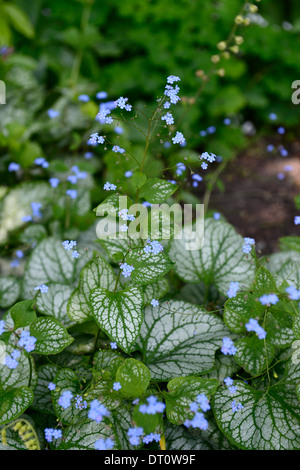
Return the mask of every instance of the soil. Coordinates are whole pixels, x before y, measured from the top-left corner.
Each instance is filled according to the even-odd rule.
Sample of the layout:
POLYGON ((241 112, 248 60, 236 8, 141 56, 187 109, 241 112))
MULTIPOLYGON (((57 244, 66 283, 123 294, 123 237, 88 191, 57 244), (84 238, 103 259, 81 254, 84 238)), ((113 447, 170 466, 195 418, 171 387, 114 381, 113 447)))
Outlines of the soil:
POLYGON ((300 227, 294 224, 294 215, 300 215, 300 211, 295 208, 294 197, 300 193, 300 140, 283 147, 288 150, 288 154, 285 158, 279 153, 277 143, 266 139, 262 139, 244 152, 239 155, 237 159, 229 164, 221 177, 225 189, 223 194, 215 188, 211 196, 210 207, 223 214, 226 218, 237 230, 243 236, 255 238, 257 250, 262 254, 270 254, 279 250, 279 238, 285 236, 296 235, 300 236, 300 227), (273 144, 275 148, 274 152, 266 152, 267 144, 273 144), (280 180, 278 176, 279 172, 284 174, 284 179, 280 180), (285 166, 291 166, 291 170, 286 170, 285 166))

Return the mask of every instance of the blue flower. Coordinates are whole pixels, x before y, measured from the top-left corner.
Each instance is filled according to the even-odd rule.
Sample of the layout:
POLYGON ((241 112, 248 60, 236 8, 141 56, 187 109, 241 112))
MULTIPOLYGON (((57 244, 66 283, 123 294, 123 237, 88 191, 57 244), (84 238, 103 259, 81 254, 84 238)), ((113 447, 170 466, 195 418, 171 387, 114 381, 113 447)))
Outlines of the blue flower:
POLYGON ((3 333, 5 328, 5 322, 4 320, 0 320, 0 337, 3 333))
POLYGON ((209 400, 208 399, 204 393, 202 393, 197 396, 197 402, 200 406, 203 412, 207 411, 211 408, 209 404, 209 400))
POLYGON ((76 199, 77 197, 77 190, 73 189, 69 189, 66 191, 66 195, 70 196, 71 199, 76 199))
POLYGON ((90 99, 88 95, 86 94, 82 94, 78 96, 78 100, 84 102, 88 102, 90 99))
POLYGON ((114 382, 113 385, 113 390, 117 391, 121 389, 122 387, 120 383, 121 382, 114 382))
POLYGON ((152 395, 147 398, 148 405, 144 404, 140 405, 139 410, 142 414, 148 414, 152 415, 157 413, 161 413, 163 412, 165 408, 165 404, 162 402, 157 401, 157 397, 156 397, 152 395))
POLYGON ((148 435, 144 436, 143 441, 143 443, 148 444, 154 441, 159 443, 161 435, 157 433, 151 433, 148 435))
POLYGON ((35 288, 36 291, 40 291, 42 293, 47 293, 48 291, 48 286, 44 284, 42 284, 36 287, 35 288))
POLYGON ((135 446, 139 445, 140 441, 140 438, 143 434, 144 433, 143 428, 139 427, 132 427, 134 428, 129 428, 128 432, 127 430, 127 436, 128 434, 130 444, 135 446))
POLYGON ((60 112, 53 109, 49 109, 47 112, 48 116, 52 119, 58 117, 60 114, 60 112))
POLYGON ((285 133, 285 128, 281 126, 277 129, 277 133, 281 135, 285 133))
POLYGON ((185 143, 185 139, 182 133, 178 131, 177 130, 175 137, 172 138, 173 144, 180 144, 185 143))
POLYGON ((60 180, 58 178, 54 177, 53 177, 49 179, 49 182, 52 188, 56 188, 60 182, 60 180))
POLYGON ((58 404, 64 409, 66 409, 71 406, 71 401, 73 397, 73 393, 70 391, 64 391, 61 395, 58 400, 58 404))
POLYGON ((8 165, 8 171, 11 172, 18 171, 20 169, 20 165, 18 163, 12 162, 8 165))
POLYGON ((300 300, 300 290, 297 290, 295 286, 291 285, 285 289, 288 294, 289 294, 289 298, 292 300, 300 300))
POLYGON ((170 112, 166 113, 163 117, 162 115, 161 120, 165 120, 167 125, 171 125, 174 124, 174 120, 173 115, 170 112))
POLYGON ((227 292, 227 296, 230 298, 232 298, 236 296, 239 289, 239 282, 235 282, 233 280, 230 284, 229 288, 227 292))
POLYGON ((250 332, 253 331, 256 333, 259 339, 263 339, 266 337, 266 333, 264 329, 259 325, 257 320, 252 318, 251 318, 247 324, 245 324, 246 329, 250 332))
POLYGON ((159 305, 159 301, 155 299, 153 299, 151 300, 151 304, 153 307, 157 307, 159 305))
POLYGON ((95 449, 98 450, 111 450, 114 446, 114 441, 110 438, 106 438, 108 439, 99 438, 95 443, 95 449))
POLYGON ((222 343, 221 352, 225 355, 235 355, 237 350, 233 342, 230 338, 226 337, 224 337, 222 343))
POLYGON ((57 429, 49 428, 45 428, 44 430, 45 438, 47 442, 52 442, 53 439, 57 439, 62 437, 62 431, 57 429))
POLYGON ((93 146, 97 146, 99 144, 104 144, 105 140, 105 138, 97 133, 93 133, 92 135, 91 133, 89 140, 88 138, 87 144, 93 146))
POLYGON ((294 219, 294 224, 296 225, 300 225, 300 216, 295 216, 294 219))
POLYGON ((272 294, 265 294, 259 298, 259 300, 262 304, 263 305, 272 305, 276 304, 279 300, 278 296, 276 294, 270 293, 272 294))
POLYGON ((122 273, 124 277, 130 277, 132 272, 135 268, 133 266, 126 263, 122 263, 120 266, 120 268, 123 272, 122 273))
POLYGON ((186 420, 183 424, 187 427, 198 428, 202 430, 207 430, 208 426, 208 422, 204 416, 204 414, 202 413, 197 412, 192 420, 186 420))
POLYGON ((56 389, 56 384, 55 384, 52 382, 51 381, 48 385, 48 389, 51 391, 52 391, 56 389))
POLYGON ((33 216, 34 217, 38 218, 42 217, 42 215, 40 211, 40 209, 42 206, 42 204, 41 203, 33 202, 32 201, 31 205, 33 216))
POLYGON ((96 95, 96 98, 99 99, 106 99, 108 96, 107 92, 103 91, 100 91, 102 92, 98 92, 96 95))
POLYGON ((110 345, 111 349, 117 349, 117 343, 115 342, 111 342, 110 345))
POLYGON ((35 344, 37 340, 34 336, 31 336, 29 331, 23 330, 21 333, 20 338, 18 344, 20 347, 24 347, 24 348, 28 353, 32 352, 35 348, 35 344))
POLYGON ((79 395, 79 394, 75 397, 75 408, 80 410, 88 408, 87 407, 87 403, 84 399, 84 402, 82 396, 79 395))
POLYGON ((11 354, 11 356, 7 354, 4 360, 4 364, 10 368, 10 369, 14 369, 18 366, 19 362, 16 360, 20 357, 20 353, 21 354, 19 350, 15 349, 11 354))
POLYGON ((107 182, 104 185, 103 189, 108 191, 111 190, 116 190, 117 188, 117 186, 111 183, 107 182))
POLYGON ((109 415, 109 413, 106 407, 96 399, 94 399, 90 404, 90 408, 88 414, 88 418, 92 419, 98 423, 102 421, 103 417, 105 417, 109 415))

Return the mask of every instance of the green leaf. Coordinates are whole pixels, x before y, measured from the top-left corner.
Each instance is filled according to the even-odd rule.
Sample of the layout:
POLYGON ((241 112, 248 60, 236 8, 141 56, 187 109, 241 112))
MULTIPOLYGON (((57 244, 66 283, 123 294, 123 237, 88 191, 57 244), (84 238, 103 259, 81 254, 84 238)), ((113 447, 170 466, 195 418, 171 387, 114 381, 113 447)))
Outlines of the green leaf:
POLYGON ((165 295, 168 292, 169 288, 169 284, 167 280, 168 279, 163 278, 159 280, 150 284, 145 285, 144 288, 144 301, 145 305, 150 304, 153 298, 154 299, 158 299, 165 295))
POLYGON ((147 178, 145 174, 141 172, 135 172, 132 176, 130 181, 132 184, 136 189, 140 188, 144 185, 145 185, 147 178))
POLYGON ((31 389, 26 386, 20 386, 22 387, 8 389, 0 394, 0 425, 5 424, 15 419, 24 413, 24 412, 31 404, 33 400, 33 393, 31 389))
POLYGON ((54 381, 56 385, 55 390, 51 392, 52 396, 53 404, 55 412, 58 418, 64 422, 69 423, 76 422, 74 421, 84 415, 86 419, 86 409, 79 409, 75 408, 75 404, 74 399, 77 394, 80 394, 80 382, 77 375, 74 371, 70 369, 65 368, 59 370, 56 375, 54 381), (69 391, 73 394, 73 398, 71 404, 72 405, 65 409, 59 405, 58 401, 60 397, 64 391, 69 391))
POLYGON ((279 244, 280 250, 284 251, 288 251, 290 250, 300 252, 300 237, 294 236, 287 236, 285 237, 281 237, 279 240, 279 244))
POLYGON ((90 299, 93 311, 93 315, 99 327, 109 336, 112 341, 116 341, 119 347, 126 352, 130 352, 132 346, 138 336, 143 318, 142 308, 143 306, 143 294, 141 290, 136 287, 132 287, 115 293, 102 288, 94 289, 90 295, 90 299))
POLYGON ((23 243, 31 245, 34 243, 36 243, 40 242, 43 238, 47 237, 47 231, 45 227, 43 225, 39 224, 33 224, 35 225, 30 225, 24 229, 24 230, 20 235, 20 241, 23 243))
POLYGON ((222 221, 216 221, 210 218, 205 220, 204 231, 205 229, 204 242, 202 249, 187 250, 186 245, 188 241, 185 237, 185 231, 182 239, 175 239, 171 241, 171 247, 169 253, 170 258, 175 264, 174 269, 178 276, 186 282, 195 283, 202 281, 207 285, 214 284, 222 294, 226 294, 231 282, 238 281, 241 288, 248 287, 253 279, 254 275, 254 268, 246 257, 242 250, 243 242, 243 238, 237 234, 234 228, 226 222, 222 221))
POLYGON ((144 434, 146 435, 156 431, 160 428, 162 427, 162 414, 160 413, 148 414, 142 413, 138 410, 142 404, 148 404, 148 402, 142 401, 140 401, 139 404, 134 407, 133 414, 133 420, 135 423, 137 427, 139 427, 143 428, 144 434))
POLYGON ((18 280, 13 277, 6 276, 8 277, 1 277, 0 280, 0 306, 1 308, 5 308, 9 307, 13 304, 15 303, 19 296, 20 292, 20 286, 18 280))
POLYGON ((67 309, 70 319, 77 323, 81 323, 92 317, 92 311, 90 301, 90 294, 92 290, 98 287, 113 291, 116 284, 116 277, 112 267, 100 256, 93 260, 89 261, 85 267, 82 270, 80 274, 80 278, 78 287, 72 294, 68 303, 67 309))
POLYGON ((95 353, 93 361, 95 370, 100 371, 98 372, 109 371, 112 378, 115 378, 118 368, 124 363, 124 358, 118 352, 110 350, 100 350, 95 353))
POLYGON ((289 284, 293 284, 296 288, 300 288, 300 253, 295 251, 289 251, 285 252, 281 252, 273 254, 269 258, 269 262, 267 266, 271 273, 277 274, 277 285, 281 284, 285 281, 289 284))
POLYGON ((236 342, 235 345, 237 351, 235 355, 235 359, 239 365, 245 369, 248 372, 254 376, 261 374, 267 367, 272 361, 274 357, 274 347, 267 341, 260 339, 255 335, 254 336, 243 338, 236 342))
POLYGON ((166 446, 167 450, 173 450, 177 451, 184 450, 229 450, 234 448, 220 431, 217 426, 214 419, 208 419, 209 423, 208 431, 193 430, 187 429, 183 426, 173 425, 171 423, 167 423, 165 430, 166 446))
MULTIPOLYGON (((18 360, 18 365, 16 368, 12 369, 5 365, 1 364, 0 369, 0 391, 6 390, 12 387, 15 387, 28 385, 30 375, 31 373, 31 387, 34 388, 36 384, 37 380, 37 375, 35 370, 34 361, 31 356, 26 355, 22 350, 21 354, 18 360)), ((8 344, 5 348, 6 354, 11 354, 15 348, 15 344, 8 344)))
POLYGON ((170 270, 173 265, 168 258, 163 252, 156 254, 151 253, 147 253, 143 250, 133 250, 126 258, 126 263, 134 266, 134 270, 132 271, 131 278, 132 282, 136 284, 142 285, 149 284, 160 279, 170 270))
POLYGON ((245 325, 249 320, 251 318, 258 318, 262 316, 265 310, 265 306, 260 303, 255 295, 251 294, 237 294, 236 297, 230 298, 225 302, 224 315, 224 320, 227 326, 233 331, 237 333, 245 332, 245 325))
POLYGON ((12 319, 14 323, 14 329, 19 329, 17 328, 28 326, 30 323, 36 319, 36 314, 34 308, 33 310, 34 302, 35 301, 30 300, 26 300, 16 303, 10 310, 10 314, 12 319))
POLYGON ((31 407, 36 410, 42 413, 51 414, 55 414, 54 412, 51 395, 51 391, 49 390, 48 386, 50 382, 54 383, 56 374, 59 368, 53 364, 47 364, 39 367, 37 371, 37 385, 34 392, 34 399, 31 407))
POLYGON ((64 438, 61 442, 57 449, 58 450, 95 450, 95 442, 99 439, 115 438, 112 431, 108 426, 103 423, 97 423, 94 421, 88 421, 90 422, 77 423, 76 426, 70 426, 64 433, 64 438))
POLYGON ((25 13, 19 8, 15 5, 11 4, 4 4, 2 7, 6 13, 8 15, 13 26, 17 31, 28 38, 33 38, 34 36, 34 30, 32 24, 31 24, 29 19, 25 13))
POLYGON ((26 265, 24 275, 23 284, 24 296, 31 297, 35 293, 34 288, 40 284, 57 283, 71 285, 76 281, 80 271, 86 262, 86 258, 82 255, 77 259, 72 258, 71 252, 65 250, 62 246, 62 242, 54 238, 49 237, 40 242, 33 251, 26 265))
POLYGON ((230 334, 220 318, 207 312, 201 307, 181 301, 163 302, 159 307, 146 307, 145 316, 140 335, 137 341, 137 348, 143 353, 144 361, 150 370, 152 378, 156 380, 168 380, 175 377, 205 373, 213 369, 215 352, 221 347, 223 337, 230 334))
POLYGON ((131 358, 125 360, 123 364, 118 368, 116 375, 116 381, 120 382, 121 386, 120 393, 125 396, 130 397, 140 397, 144 394, 150 383, 151 375, 149 369, 141 362, 137 360, 131 358))
POLYGON ((73 289, 71 286, 60 284, 48 284, 48 292, 38 296, 36 304, 39 311, 40 312, 46 315, 55 317, 56 319, 60 321, 63 326, 67 328, 75 323, 69 317, 67 313, 67 305, 71 295, 73 293, 73 289))
POLYGON ((219 385, 219 381, 216 379, 206 379, 195 377, 179 377, 171 380, 167 385, 169 392, 164 394, 166 405, 166 412, 168 419, 172 424, 176 424, 178 425, 183 424, 186 419, 193 419, 194 413, 190 411, 189 407, 191 403, 196 401, 197 395, 204 393, 209 401, 211 395, 216 391, 219 385))
POLYGON ((44 318, 40 317, 33 322, 30 326, 30 334, 36 338, 37 340, 35 344, 35 352, 39 354, 47 355, 52 354, 56 354, 60 352, 73 341, 73 338, 68 334, 67 330, 63 327, 59 321, 53 318, 44 318))
POLYGON ((177 190, 178 186, 166 180, 161 179, 157 178, 151 178, 141 187, 140 196, 152 204, 159 204, 164 202, 177 190))
POLYGON ((300 450, 300 403, 297 398, 295 385, 299 378, 299 364, 288 369, 285 380, 281 380, 278 384, 271 387, 266 391, 262 390, 257 390, 239 381, 234 383, 238 390, 233 396, 227 388, 220 388, 213 397, 213 411, 219 427, 228 439, 241 449, 258 450, 300 450), (233 413, 232 404, 233 399, 242 404, 243 408, 233 413))
POLYGON ((266 293, 266 292, 271 293, 275 293, 278 291, 274 277, 272 275, 265 267, 261 266, 258 270, 256 274, 255 279, 253 283, 253 293, 258 297, 266 293))

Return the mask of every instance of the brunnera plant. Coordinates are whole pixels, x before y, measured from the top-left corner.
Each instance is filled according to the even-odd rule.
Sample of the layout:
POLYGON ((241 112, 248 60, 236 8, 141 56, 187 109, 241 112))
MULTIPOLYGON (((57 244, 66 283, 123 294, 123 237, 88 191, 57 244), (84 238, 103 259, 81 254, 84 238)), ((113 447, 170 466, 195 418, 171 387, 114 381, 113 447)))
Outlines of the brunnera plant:
MULTIPOLYGON (((104 149, 107 179, 103 185, 103 198, 95 209, 95 225, 84 216, 89 209, 90 175, 87 166, 73 165, 70 172, 57 162, 52 168, 43 157, 34 162, 43 171, 51 171, 49 182, 27 183, 13 191, 11 201, 24 199, 16 214, 23 229, 20 239, 29 252, 22 277, 4 276, 0 282, 0 305, 5 311, 0 327, 0 420, 2 449, 57 450, 80 449, 119 450, 159 449, 168 450, 300 449, 300 366, 299 351, 300 329, 300 249, 296 242, 268 258, 258 256, 253 238, 243 237, 219 214, 203 217, 204 234, 198 247, 188 250, 191 231, 184 228, 178 233, 168 210, 176 200, 182 174, 190 172, 191 185, 195 187, 201 182, 208 167, 222 165, 221 158, 209 151, 163 167, 158 175, 149 152, 152 142, 168 142, 171 147, 185 147, 186 139, 175 123, 173 108, 180 101, 179 76, 169 75, 164 90, 150 113, 132 106, 125 97, 100 105, 95 124, 86 141, 87 146, 104 149), (144 151, 136 151, 129 139, 110 141, 108 127, 123 123, 144 139, 144 151), (113 221, 106 236, 96 237, 98 219, 102 222, 113 221), (152 209, 161 204, 165 207, 157 213, 152 209), (120 199, 126 197, 126 206, 120 206, 120 199)), ((24 257, 23 251, 16 250, 14 264, 24 257)), ((210 185, 204 197, 205 211, 211 189, 210 185)), ((11 165, 10 172, 20 171, 17 164, 11 165)), ((60 115, 52 111, 49 118, 55 119, 60 115)), ((197 228, 197 219, 188 228, 197 228)))

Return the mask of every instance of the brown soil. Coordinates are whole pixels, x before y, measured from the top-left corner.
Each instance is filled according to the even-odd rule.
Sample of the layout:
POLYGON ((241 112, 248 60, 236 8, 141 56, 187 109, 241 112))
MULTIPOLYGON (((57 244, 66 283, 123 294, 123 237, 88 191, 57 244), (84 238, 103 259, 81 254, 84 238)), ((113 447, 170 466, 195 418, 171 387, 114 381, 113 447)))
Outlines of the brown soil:
POLYGON ((300 235, 300 227, 294 224, 294 215, 300 215, 300 210, 295 209, 294 196, 300 193, 300 141, 284 147, 289 151, 288 157, 282 157, 278 151, 267 152, 266 147, 269 142, 262 140, 246 151, 240 154, 236 160, 228 165, 221 178, 225 186, 225 191, 221 194, 218 190, 214 190, 210 202, 210 207, 222 213, 241 235, 255 238, 257 249, 263 254, 275 253, 279 248, 278 239, 283 236, 294 235, 300 235), (284 173, 285 177, 282 181, 278 179, 278 173, 284 173), (287 164, 293 167, 292 171, 284 171, 287 164))

